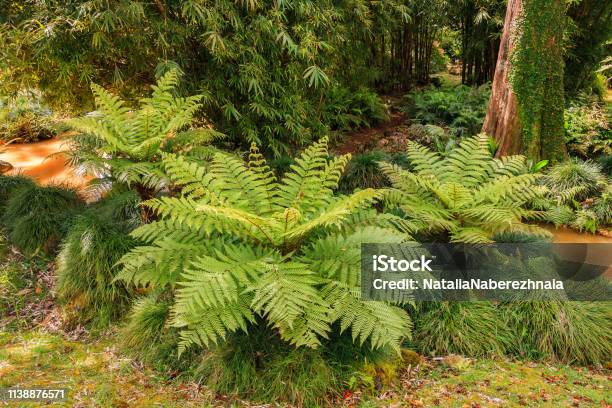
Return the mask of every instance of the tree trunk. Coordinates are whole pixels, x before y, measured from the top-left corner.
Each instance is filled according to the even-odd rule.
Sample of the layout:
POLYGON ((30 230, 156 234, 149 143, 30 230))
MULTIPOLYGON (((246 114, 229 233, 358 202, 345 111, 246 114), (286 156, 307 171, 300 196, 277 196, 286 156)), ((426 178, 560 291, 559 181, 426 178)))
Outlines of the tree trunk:
POLYGON ((488 134, 494 138, 498 145, 497 156, 518 153, 521 148, 521 127, 519 119, 517 99, 509 83, 510 67, 510 53, 514 48, 514 33, 522 5, 522 0, 508 0, 504 24, 492 86, 492 91, 483 128, 483 132, 488 134))
POLYGON ((498 144, 497 156, 522 153, 534 160, 544 159, 559 160, 565 156, 563 117, 564 102, 562 45, 564 13, 564 0, 509 0, 493 83, 492 93, 483 127, 484 132, 494 137, 498 144))

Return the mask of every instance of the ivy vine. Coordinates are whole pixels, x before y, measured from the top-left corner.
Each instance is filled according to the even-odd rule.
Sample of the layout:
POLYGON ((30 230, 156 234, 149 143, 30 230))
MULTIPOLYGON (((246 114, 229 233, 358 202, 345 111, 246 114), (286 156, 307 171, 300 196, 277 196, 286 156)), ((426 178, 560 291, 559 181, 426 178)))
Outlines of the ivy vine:
POLYGON ((564 76, 564 63, 562 49, 565 5, 563 0, 523 0, 522 8, 515 31, 515 47, 511 57, 510 84, 517 97, 519 115, 521 126, 523 153, 534 160, 542 159, 561 160, 565 154, 563 138, 564 90, 563 80, 564 76))

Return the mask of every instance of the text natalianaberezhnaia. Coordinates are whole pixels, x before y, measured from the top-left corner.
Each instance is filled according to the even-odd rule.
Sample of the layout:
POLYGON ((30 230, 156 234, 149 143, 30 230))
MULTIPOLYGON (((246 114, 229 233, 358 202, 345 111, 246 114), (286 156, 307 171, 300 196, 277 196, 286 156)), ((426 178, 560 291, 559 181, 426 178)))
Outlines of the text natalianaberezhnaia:
MULTIPOLYGON (((534 280, 530 279, 518 280, 473 279, 443 279, 429 278, 417 279, 407 278, 392 280, 377 278, 372 281, 372 287, 376 290, 416 290, 420 289, 429 290, 564 290, 563 281, 555 279, 547 280, 534 280)), ((373 272, 420 272, 433 271, 430 266, 434 259, 429 259, 423 255, 418 259, 409 260, 399 259, 385 255, 373 255, 373 272)))

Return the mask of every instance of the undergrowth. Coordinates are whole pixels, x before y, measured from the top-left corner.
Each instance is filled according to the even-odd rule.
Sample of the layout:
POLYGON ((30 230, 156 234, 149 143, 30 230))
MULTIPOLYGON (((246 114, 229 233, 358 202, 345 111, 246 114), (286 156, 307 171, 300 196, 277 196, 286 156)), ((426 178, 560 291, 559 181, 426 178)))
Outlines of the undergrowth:
POLYGON ((128 192, 113 195, 90 207, 75 219, 62 245, 57 260, 57 292, 62 302, 68 304, 69 321, 82 323, 91 322, 94 327, 104 327, 121 316, 126 309, 131 297, 131 291, 122 283, 113 281, 118 269, 116 263, 122 256, 135 246, 136 241, 127 234, 137 225, 138 215, 137 207, 138 199, 135 193, 128 192))
POLYGON ((453 136, 471 136, 480 132, 486 113, 487 104, 490 96, 490 85, 486 84, 476 88, 463 85, 441 89, 431 88, 405 96, 408 101, 404 109, 410 116, 418 120, 423 124, 429 124, 449 127, 453 136))
POLYGON ((68 230, 71 221, 74 215, 82 209, 83 202, 74 189, 58 185, 44 186, 38 186, 32 183, 21 181, 23 185, 12 191, 2 218, 2 223, 5 227, 12 243, 28 254, 33 254, 38 252, 53 253, 59 243, 68 230))

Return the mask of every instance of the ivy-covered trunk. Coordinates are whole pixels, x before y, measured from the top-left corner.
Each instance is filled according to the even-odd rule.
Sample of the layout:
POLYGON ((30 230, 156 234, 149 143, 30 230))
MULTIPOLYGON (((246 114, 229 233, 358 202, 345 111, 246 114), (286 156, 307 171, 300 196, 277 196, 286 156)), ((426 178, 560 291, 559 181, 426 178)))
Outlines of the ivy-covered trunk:
POLYGON ((565 4, 563 0, 509 0, 505 20, 493 85, 492 94, 483 128, 484 132, 494 137, 500 146, 496 154, 501 155, 521 153, 535 160, 544 159, 561 160, 565 155, 563 119, 564 105, 562 41, 565 4))

